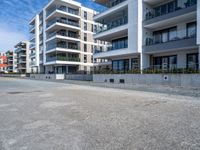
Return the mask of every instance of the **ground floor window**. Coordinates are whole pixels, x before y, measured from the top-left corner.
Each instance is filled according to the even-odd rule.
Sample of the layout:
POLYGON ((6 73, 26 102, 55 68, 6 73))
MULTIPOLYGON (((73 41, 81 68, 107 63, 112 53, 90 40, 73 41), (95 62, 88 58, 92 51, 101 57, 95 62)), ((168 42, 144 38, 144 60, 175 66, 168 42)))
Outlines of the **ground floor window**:
POLYGON ((187 54, 187 68, 189 69, 193 69, 197 70, 199 66, 198 61, 199 63, 198 56, 200 54, 196 53, 194 54, 187 54))
POLYGON ((175 54, 174 56, 170 56, 156 57, 153 58, 153 68, 156 69, 169 70, 177 68, 177 57, 175 54))
POLYGON ((131 61, 131 68, 134 69, 140 69, 140 59, 138 58, 132 58, 131 61))
POLYGON ((129 70, 129 59, 125 59, 121 60, 116 60, 112 61, 112 69, 115 71, 125 71, 129 70))

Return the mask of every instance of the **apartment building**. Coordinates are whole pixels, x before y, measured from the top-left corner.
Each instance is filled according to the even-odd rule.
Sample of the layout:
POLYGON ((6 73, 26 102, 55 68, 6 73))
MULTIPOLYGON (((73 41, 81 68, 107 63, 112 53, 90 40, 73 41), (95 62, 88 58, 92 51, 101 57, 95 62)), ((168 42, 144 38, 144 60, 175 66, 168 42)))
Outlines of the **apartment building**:
POLYGON ((94 20, 100 23, 97 34, 93 36, 96 39, 106 41, 110 43, 110 48, 109 46, 104 50, 98 50, 94 55, 94 59, 106 59, 112 62, 111 70, 122 70, 124 71, 132 69, 161 69, 166 70, 179 68, 198 69, 200 57, 199 48, 200 39, 199 34, 200 30, 199 26, 200 22, 200 1, 194 0, 122 0, 93 0, 96 2, 108 8, 106 11, 102 12, 94 17, 94 20))
POLYGON ((15 52, 10 50, 6 52, 7 62, 7 72, 9 73, 13 73, 17 72, 16 67, 17 67, 16 54, 17 53, 13 53, 15 52))
POLYGON ((7 73, 7 58, 5 53, 4 52, 0 52, 0 73, 7 73))
POLYGON ((22 41, 18 43, 15 47, 16 58, 17 66, 16 68, 18 73, 24 74, 26 73, 30 73, 29 62, 29 42, 25 41, 22 41))
POLYGON ((93 39, 93 36, 96 31, 97 24, 93 21, 93 17, 96 12, 91 9, 82 6, 81 3, 71 0, 52 0, 45 6, 41 12, 37 15, 29 22, 30 26, 30 53, 31 67, 33 72, 48 73, 63 73, 65 74, 79 72, 90 72, 93 68, 93 51, 94 47, 105 45, 98 41, 93 39))
POLYGON ((141 32, 142 28, 141 23, 142 25, 142 18, 138 15, 143 12, 138 6, 143 2, 132 0, 93 0, 97 3, 107 7, 105 11, 98 14, 94 16, 94 20, 99 23, 97 30, 97 34, 94 35, 94 39, 108 42, 104 48, 95 50, 94 58, 98 60, 100 59, 104 61, 108 64, 107 67, 113 70, 125 70, 136 69, 140 68, 140 54, 142 50, 141 43, 142 39, 141 32))
POLYGON ((143 64, 143 68, 150 68, 166 70, 170 70, 178 68, 183 68, 192 69, 196 70, 199 69, 199 43, 197 39, 198 38, 197 34, 198 22, 198 14, 200 7, 196 5, 200 2, 196 0, 161 0, 163 1, 144 0, 143 6, 144 10, 143 19, 143 64))

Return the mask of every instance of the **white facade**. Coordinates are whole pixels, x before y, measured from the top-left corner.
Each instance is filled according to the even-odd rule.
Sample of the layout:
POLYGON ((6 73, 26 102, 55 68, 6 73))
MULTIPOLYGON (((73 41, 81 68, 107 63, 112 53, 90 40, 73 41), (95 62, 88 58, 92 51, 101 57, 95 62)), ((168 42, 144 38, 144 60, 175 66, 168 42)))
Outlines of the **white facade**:
POLYGON ((44 7, 40 14, 36 15, 29 23, 31 28, 30 31, 31 36, 30 40, 31 44, 30 49, 31 52, 30 57, 32 72, 49 73, 64 73, 68 74, 69 73, 80 72, 84 71, 85 72, 90 71, 93 67, 93 47, 103 44, 93 40, 93 36, 95 32, 96 24, 93 20, 93 16, 96 12, 91 9, 82 6, 81 3, 71 0, 52 0, 44 7))
POLYGON ((112 61, 112 70, 128 70, 141 68, 141 70, 146 69, 169 69, 182 68, 197 69, 199 66, 200 54, 200 50, 199 46, 200 42, 200 18, 200 1, 196 0, 94 0, 94 1, 107 7, 108 9, 94 17, 95 21, 99 22, 99 32, 93 38, 109 42, 112 48, 97 52, 93 55, 95 59, 106 59, 112 61), (128 40, 127 46, 121 38, 126 36, 128 40), (127 23, 122 21, 127 18, 127 23))

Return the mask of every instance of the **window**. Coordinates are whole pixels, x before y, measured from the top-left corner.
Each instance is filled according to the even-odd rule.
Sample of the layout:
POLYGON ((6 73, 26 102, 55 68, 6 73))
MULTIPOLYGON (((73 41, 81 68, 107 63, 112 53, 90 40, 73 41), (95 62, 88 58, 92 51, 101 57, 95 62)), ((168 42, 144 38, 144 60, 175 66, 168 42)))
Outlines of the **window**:
POLYGON ((153 68, 156 69, 161 69, 165 70, 178 68, 177 67, 177 57, 175 54, 174 56, 170 56, 156 57, 153 58, 153 68))
POLYGON ((132 69, 140 69, 140 59, 138 58, 132 58, 131 61, 131 65, 132 69))
POLYGON ((84 12, 84 19, 87 20, 87 12, 84 12))
POLYGON ((87 41, 87 35, 88 34, 84 33, 84 41, 87 41))
POLYGON ((192 69, 197 70, 199 65, 198 64, 198 53, 194 53, 196 54, 188 54, 187 57, 187 67, 188 69, 192 69))
POLYGON ((84 44, 84 52, 87 52, 87 46, 88 45, 84 44))
POLYGON ((177 38, 177 28, 175 26, 174 28, 170 28, 169 31, 169 41, 174 40, 177 38))
POLYGON ((84 30, 87 31, 87 24, 88 23, 84 22, 84 30))
POLYGON ((116 60, 112 61, 112 69, 115 71, 125 71, 129 70, 129 59, 126 59, 122 60, 116 60))
POLYGON ((174 40, 177 38, 177 27, 172 27, 170 28, 158 31, 156 31, 153 33, 155 44, 162 43, 174 40))
POLYGON ((193 23, 188 23, 187 26, 187 37, 195 37, 196 35, 196 31, 197 33, 196 28, 196 22, 191 22, 193 23))
POLYGON ((124 37, 124 38, 117 39, 112 41, 112 49, 115 49, 113 50, 118 49, 127 48, 128 46, 128 37, 124 37))
POLYGON ((87 55, 84 55, 84 63, 87 63, 87 55))

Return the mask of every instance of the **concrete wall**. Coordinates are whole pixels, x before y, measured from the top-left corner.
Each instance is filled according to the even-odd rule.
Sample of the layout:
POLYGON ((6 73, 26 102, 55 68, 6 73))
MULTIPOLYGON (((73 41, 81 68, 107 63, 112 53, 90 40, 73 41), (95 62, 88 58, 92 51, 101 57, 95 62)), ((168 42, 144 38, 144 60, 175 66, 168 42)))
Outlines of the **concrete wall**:
POLYGON ((64 80, 65 76, 64 74, 31 74, 30 77, 31 79, 46 80, 64 80))
POLYGON ((26 77, 26 75, 24 74, 0 74, 0 77, 20 77, 18 78, 22 77, 26 77))
POLYGON ((93 82, 99 83, 103 83, 107 82, 110 83, 110 79, 114 79, 114 83, 117 84, 119 84, 121 79, 125 81, 123 82, 126 84, 149 84, 166 85, 172 86, 191 87, 195 87, 200 88, 200 74, 178 74, 174 75, 170 74, 163 75, 165 74, 125 74, 119 75, 121 74, 109 75, 99 75, 95 74, 94 76, 93 74, 93 82))
POLYGON ((65 78, 67 80, 74 80, 87 81, 92 81, 93 79, 93 75, 66 75, 65 78))

